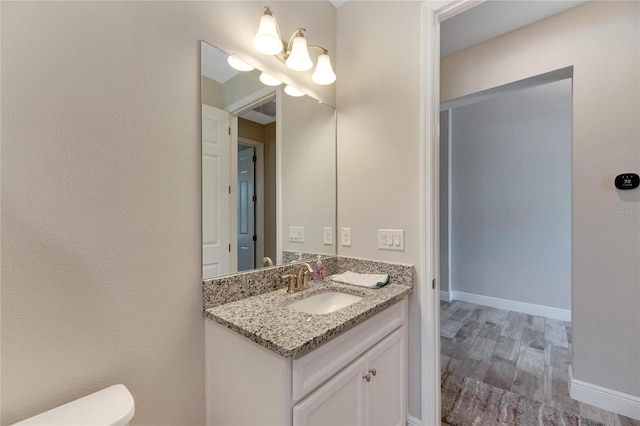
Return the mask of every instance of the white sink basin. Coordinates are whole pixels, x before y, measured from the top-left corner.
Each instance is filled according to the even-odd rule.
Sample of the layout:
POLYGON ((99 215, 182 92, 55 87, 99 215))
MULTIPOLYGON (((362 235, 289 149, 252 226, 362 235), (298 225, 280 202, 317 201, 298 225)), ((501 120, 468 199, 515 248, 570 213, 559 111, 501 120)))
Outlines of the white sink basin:
POLYGON ((337 311, 353 304, 363 299, 363 297, 353 295, 340 292, 323 292, 292 303, 287 305, 287 308, 293 310, 310 314, 325 314, 337 311))

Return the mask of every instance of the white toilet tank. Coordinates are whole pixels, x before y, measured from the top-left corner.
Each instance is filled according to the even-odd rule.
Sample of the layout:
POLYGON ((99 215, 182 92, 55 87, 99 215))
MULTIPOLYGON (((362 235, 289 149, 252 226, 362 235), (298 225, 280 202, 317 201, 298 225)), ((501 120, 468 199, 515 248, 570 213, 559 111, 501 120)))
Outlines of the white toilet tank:
POLYGON ((14 425, 25 426, 45 425, 50 426, 126 426, 132 418, 135 412, 135 405, 132 395, 124 385, 118 384, 104 389, 19 422, 14 425))

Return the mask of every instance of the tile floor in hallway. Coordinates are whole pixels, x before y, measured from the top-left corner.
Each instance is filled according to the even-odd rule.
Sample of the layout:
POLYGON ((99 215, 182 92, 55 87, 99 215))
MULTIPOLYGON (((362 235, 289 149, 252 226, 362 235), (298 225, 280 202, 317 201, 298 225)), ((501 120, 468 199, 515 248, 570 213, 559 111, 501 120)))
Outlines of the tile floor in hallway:
POLYGON ((471 377, 492 385, 533 399, 566 411, 579 414, 584 417, 599 421, 608 426, 640 426, 640 422, 570 399, 568 387, 568 372, 572 339, 572 324, 568 322, 530 315, 457 301, 440 301, 441 367, 461 376, 471 377))

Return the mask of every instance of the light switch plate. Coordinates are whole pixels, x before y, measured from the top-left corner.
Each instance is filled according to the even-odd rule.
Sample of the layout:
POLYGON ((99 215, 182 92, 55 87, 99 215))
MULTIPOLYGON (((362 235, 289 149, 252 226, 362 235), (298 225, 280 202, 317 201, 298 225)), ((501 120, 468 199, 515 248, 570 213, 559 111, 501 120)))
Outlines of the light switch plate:
POLYGON ((351 229, 349 228, 341 228, 341 245, 344 246, 351 246, 351 229))
POLYGON ((382 250, 391 250, 404 251, 404 230, 392 229, 378 229, 378 248, 382 250))
POLYGON ((331 227, 324 227, 323 230, 323 243, 326 245, 332 245, 333 243, 333 228, 331 227))
POLYGON ((289 241, 292 242, 298 242, 303 243, 304 241, 304 227, 296 226, 290 226, 289 229, 289 241))

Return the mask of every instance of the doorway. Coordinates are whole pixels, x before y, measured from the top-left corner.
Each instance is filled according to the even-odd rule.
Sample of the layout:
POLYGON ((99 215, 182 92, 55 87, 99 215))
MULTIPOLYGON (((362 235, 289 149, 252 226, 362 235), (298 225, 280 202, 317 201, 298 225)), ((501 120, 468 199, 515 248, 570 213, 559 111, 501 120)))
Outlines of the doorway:
MULTIPOLYGON (((424 152, 422 168, 426 185, 423 198, 425 225, 423 236, 425 242, 423 248, 425 253, 423 283, 431 283, 431 289, 426 287, 420 294, 422 323, 422 392, 423 398, 422 402, 423 424, 439 424, 440 420, 440 312, 439 308, 440 298, 440 254, 439 245, 440 231, 439 192, 438 187, 440 163, 438 138, 439 134, 441 77, 440 68, 440 35, 445 32, 441 27, 442 23, 486 3, 498 8, 502 2, 457 2, 435 3, 427 2, 425 6, 425 27, 426 55, 424 65, 426 80, 423 102, 427 118, 424 131, 426 148, 424 152)), ((483 69, 484 75, 475 75, 476 79, 485 82, 491 76, 483 69)), ((515 29, 518 27, 485 38, 486 40, 515 29)), ((487 13, 489 17, 497 18, 495 11, 487 13)), ((476 22, 486 22, 486 19, 480 19, 476 22)), ((519 75, 518 68, 512 74, 519 75)))
POLYGON ((572 71, 570 67, 446 102, 441 106, 440 171, 440 292, 444 299, 461 301, 569 321, 571 306, 571 162, 572 140, 572 71))
POLYGON ((230 191, 237 207, 232 226, 235 230, 232 240, 232 246, 238 248, 232 253, 239 272, 267 266, 266 258, 275 259, 275 240, 273 236, 275 228, 275 204, 270 201, 274 198, 276 131, 277 121, 275 93, 233 111, 232 140, 232 150, 234 154, 232 175, 236 177, 236 185, 230 191))
POLYGON ((562 79, 551 82, 539 76, 517 83, 517 90, 511 84, 442 104, 441 118, 440 187, 441 198, 440 243, 448 249, 441 253, 441 290, 444 300, 441 304, 441 368, 444 374, 454 374, 543 403, 554 403, 568 410, 580 409, 568 394, 571 335, 571 162, 572 140, 572 80, 564 77, 571 69, 554 72, 562 79), (545 381, 553 382, 555 386, 544 386, 545 381))

